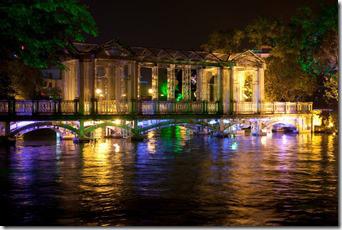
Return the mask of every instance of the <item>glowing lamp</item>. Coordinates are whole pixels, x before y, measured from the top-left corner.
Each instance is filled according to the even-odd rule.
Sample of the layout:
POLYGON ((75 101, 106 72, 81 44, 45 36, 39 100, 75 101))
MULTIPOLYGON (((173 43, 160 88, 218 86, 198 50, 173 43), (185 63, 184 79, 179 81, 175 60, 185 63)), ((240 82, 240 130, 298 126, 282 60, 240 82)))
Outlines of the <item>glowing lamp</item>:
POLYGON ((102 92, 102 90, 98 88, 98 89, 95 90, 96 95, 97 94, 101 94, 102 92))

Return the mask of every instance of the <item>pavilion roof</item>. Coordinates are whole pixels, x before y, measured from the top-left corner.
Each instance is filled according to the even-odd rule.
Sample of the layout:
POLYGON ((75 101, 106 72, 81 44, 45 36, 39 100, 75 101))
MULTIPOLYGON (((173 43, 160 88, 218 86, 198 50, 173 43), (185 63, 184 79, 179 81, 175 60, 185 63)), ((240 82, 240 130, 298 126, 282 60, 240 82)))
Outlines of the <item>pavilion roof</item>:
POLYGON ((221 53, 203 51, 187 50, 164 49, 158 48, 154 48, 131 46, 126 46, 114 40, 107 41, 109 42, 101 44, 74 43, 76 54, 90 55, 94 55, 98 58, 127 59, 143 62, 169 63, 180 64, 195 64, 212 65, 214 66, 221 65, 225 66, 233 64, 235 59, 242 56, 248 52, 255 56, 259 60, 263 60, 252 52, 253 51, 248 51, 232 55, 221 53))

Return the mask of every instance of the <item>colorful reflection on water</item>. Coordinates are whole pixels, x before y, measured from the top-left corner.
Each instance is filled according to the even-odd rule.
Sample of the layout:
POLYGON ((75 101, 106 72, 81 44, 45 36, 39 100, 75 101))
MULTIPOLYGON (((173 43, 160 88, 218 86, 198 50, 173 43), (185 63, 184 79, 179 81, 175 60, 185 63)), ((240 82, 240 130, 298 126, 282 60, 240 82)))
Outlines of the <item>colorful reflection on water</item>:
POLYGON ((95 143, 76 145, 69 141, 19 141, 16 147, 1 148, 1 197, 3 218, 1 225, 83 225, 92 226, 163 225, 248 226, 271 225, 337 225, 338 136, 328 135, 278 135, 258 137, 244 136, 233 139, 219 139, 208 136, 194 136, 185 128, 176 126, 148 133, 148 140, 140 143, 133 143, 122 140, 103 139, 95 143))

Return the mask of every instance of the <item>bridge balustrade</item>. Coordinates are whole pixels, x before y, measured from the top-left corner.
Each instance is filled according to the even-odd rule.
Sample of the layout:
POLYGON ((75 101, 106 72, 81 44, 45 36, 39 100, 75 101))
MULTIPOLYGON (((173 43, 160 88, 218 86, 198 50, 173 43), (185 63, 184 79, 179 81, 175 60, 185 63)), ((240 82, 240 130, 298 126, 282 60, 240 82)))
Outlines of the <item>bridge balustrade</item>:
POLYGON ((75 111, 75 104, 74 100, 64 100, 60 102, 60 109, 61 113, 66 114, 73 114, 75 111))
POLYGON ((171 110, 172 112, 173 110, 173 103, 169 101, 160 101, 159 104, 159 113, 162 114, 169 114, 171 110))
POLYGON ((18 115, 32 115, 33 111, 33 102, 27 101, 16 101, 15 108, 15 113, 18 115))
MULTIPOLYGON (((112 100, 88 101, 83 103, 83 111, 80 111, 80 103, 76 100, 6 100, 2 100, 0 103, 0 115, 13 115, 24 116, 41 115, 64 114, 64 115, 81 114, 85 115, 92 114, 108 115, 133 114, 151 115, 166 114, 220 114, 223 112, 219 109, 223 106, 218 102, 196 101, 183 101, 179 102, 173 101, 130 101, 126 100, 122 101, 112 100)), ((309 113, 312 109, 312 103, 308 102, 265 102, 261 103, 245 102, 233 103, 233 114, 284 114, 309 113)))
POLYGON ((272 102, 263 102, 265 103, 261 103, 260 109, 262 113, 267 114, 273 114, 274 112, 274 103, 272 102))
POLYGON ((219 111, 218 104, 219 103, 213 102, 208 102, 207 105, 207 110, 208 114, 214 114, 218 112, 219 111))
POLYGON ((234 104, 234 112, 238 113, 239 114, 252 114, 257 113, 257 104, 252 102, 239 102, 234 104))
POLYGON ((237 114, 289 114, 304 113, 308 113, 312 111, 312 103, 310 102, 265 102, 261 103, 245 102, 240 102, 238 103, 234 103, 234 113, 237 114), (258 103, 259 105, 259 110, 258 107, 258 103))
POLYGON ((1 100, 0 103, 0 114, 7 114, 9 110, 9 106, 7 105, 9 105, 8 101, 1 100))

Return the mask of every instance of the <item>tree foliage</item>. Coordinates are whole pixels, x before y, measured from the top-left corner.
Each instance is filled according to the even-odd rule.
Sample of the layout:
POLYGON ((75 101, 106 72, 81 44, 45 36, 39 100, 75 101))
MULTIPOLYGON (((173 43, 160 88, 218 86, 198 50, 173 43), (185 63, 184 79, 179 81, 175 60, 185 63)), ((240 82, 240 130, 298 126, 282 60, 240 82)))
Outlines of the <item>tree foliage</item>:
POLYGON ((1 33, 0 42, 1 42, 0 55, 1 60, 11 60, 16 58, 22 60, 24 64, 32 67, 45 68, 51 65, 58 65, 65 50, 73 50, 72 42, 76 41, 80 42, 84 41, 87 35, 95 36, 97 34, 95 22, 91 15, 84 5, 75 0, 35 0, 31 1, 23 0, 3 0, 0 4, 0 14, 1 18, 0 29, 1 33))
POLYGON ((23 99, 30 98, 34 98, 38 96, 38 92, 41 88, 43 83, 42 74, 40 70, 30 67, 29 67, 18 60, 14 60, 12 61, 8 61, 1 65, 0 66, 0 78, 1 82, 0 91, 0 98, 14 97, 23 99))
POLYGON ((338 59, 338 7, 336 3, 331 5, 322 5, 322 10, 318 12, 314 12, 309 8, 302 8, 297 16, 293 17, 292 22, 295 29, 293 35, 292 41, 298 43, 300 52, 299 63, 304 71, 313 76, 321 77, 334 75, 337 71, 338 59))
POLYGON ((245 35, 243 31, 237 30, 233 30, 229 31, 216 31, 212 33, 209 37, 208 42, 202 45, 202 49, 203 49, 210 52, 217 52, 226 53, 230 55, 234 53, 238 52, 242 49, 242 45, 245 38, 245 35))
POLYGON ((53 66, 58 66, 62 68, 61 62, 66 51, 73 51, 73 42, 84 42, 87 36, 96 36, 97 32, 95 22, 87 8, 76 0, 2 0, 0 3, 0 67, 1 81, 5 86, 0 88, 1 97, 11 96, 20 94, 24 97, 32 96, 32 91, 29 86, 42 76, 37 69, 46 68, 53 66))
POLYGON ((279 20, 272 20, 263 18, 259 18, 254 21, 248 25, 246 27, 244 31, 245 31, 245 36, 248 40, 249 48, 253 48, 257 47, 266 46, 274 48, 278 45, 280 35, 284 33, 285 28, 281 23, 279 20))
POLYGON ((313 96, 317 88, 316 80, 310 77, 300 69, 300 66, 296 64, 296 59, 289 59, 283 60, 277 57, 272 56, 267 59, 268 68, 265 75, 265 96, 268 101, 312 101, 313 96))

